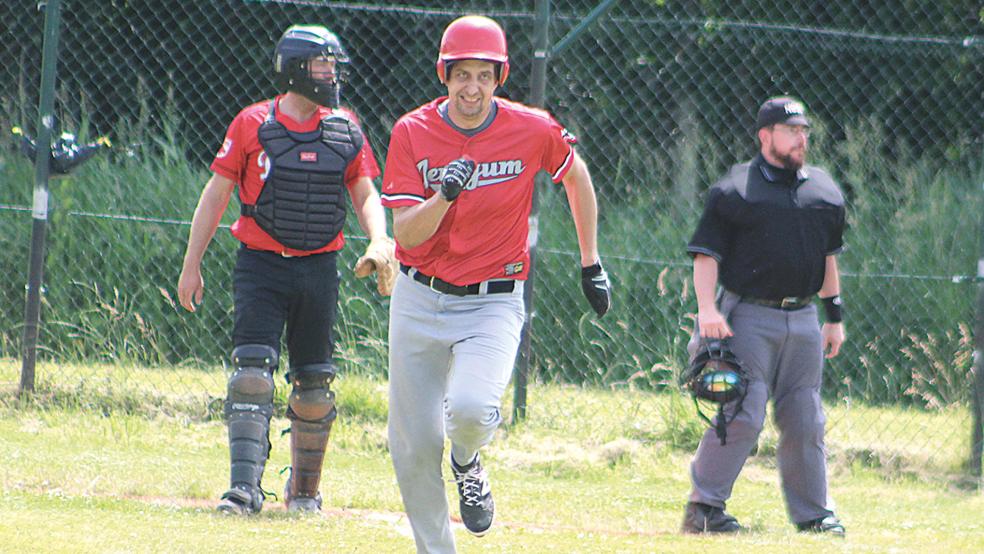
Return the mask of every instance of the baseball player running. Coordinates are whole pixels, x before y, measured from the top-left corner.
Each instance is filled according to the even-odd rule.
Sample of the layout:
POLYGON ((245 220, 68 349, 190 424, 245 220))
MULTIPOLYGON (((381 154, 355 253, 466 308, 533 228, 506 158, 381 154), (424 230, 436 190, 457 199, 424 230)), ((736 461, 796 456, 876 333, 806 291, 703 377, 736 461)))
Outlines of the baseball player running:
POLYGON ((728 422, 726 444, 711 428, 704 434, 691 465, 692 488, 682 528, 687 533, 732 533, 743 529, 724 509, 734 483, 762 429, 768 400, 773 399, 775 424, 779 432, 777 458, 788 514, 799 530, 844 535, 844 527, 835 516, 828 490, 824 444, 824 417, 820 395, 824 351, 829 358, 837 355, 844 340, 837 255, 841 251, 845 212, 843 194, 828 173, 819 167, 805 165, 810 126, 802 103, 788 96, 768 99, 758 111, 756 130, 761 152, 752 161, 734 166, 708 193, 704 213, 686 250, 694 257, 693 278, 698 304, 698 332, 706 339, 726 339, 748 374, 747 396, 726 406, 728 422), (827 318, 821 329, 812 299, 819 293, 827 318), (723 288, 715 299, 716 284, 723 288))
POLYGON ((336 413, 333 391, 328 390, 337 370, 332 362, 334 324, 338 292, 337 251, 344 245, 345 195, 350 196, 358 221, 371 240, 365 255, 356 263, 355 274, 364 276, 376 270, 379 292, 387 295, 397 272, 392 240, 386 236, 385 215, 372 179, 380 173, 374 156, 352 113, 338 106, 342 66, 349 61, 337 36, 321 26, 292 26, 285 32, 274 49, 274 72, 285 93, 244 108, 231 123, 222 146, 211 166, 214 174, 205 186, 194 215, 178 287, 180 304, 193 313, 205 293, 200 261, 238 184, 241 215, 230 231, 240 242, 232 284, 234 293, 233 362, 225 408, 229 436, 231 481, 217 508, 222 513, 245 514, 260 512, 265 494, 260 484, 270 447, 268 436, 274 396, 273 373, 278 369, 280 342, 285 326, 290 365, 288 380, 293 386, 288 402, 292 467, 285 496, 289 511, 314 512, 322 507, 318 488, 327 442, 336 413))
POLYGON ((586 165, 574 150, 575 138, 545 112, 494 96, 495 88, 507 81, 509 66, 505 33, 495 21, 482 16, 466 16, 449 23, 441 41, 436 73, 448 94, 413 110, 397 121, 392 132, 383 181, 382 205, 393 210, 397 255, 401 265, 391 302, 389 332, 390 362, 389 443, 398 482, 419 553, 453 553, 455 549, 442 473, 445 431, 451 443, 450 466, 458 488, 461 518, 468 531, 480 537, 489 531, 495 511, 488 476, 480 460, 479 449, 490 442, 500 421, 501 398, 510 378, 524 320, 523 285, 529 270, 528 225, 535 175, 542 168, 565 187, 579 241, 583 289, 592 307, 600 317, 610 308, 610 286, 600 261, 596 241, 597 210, 595 194, 586 165))

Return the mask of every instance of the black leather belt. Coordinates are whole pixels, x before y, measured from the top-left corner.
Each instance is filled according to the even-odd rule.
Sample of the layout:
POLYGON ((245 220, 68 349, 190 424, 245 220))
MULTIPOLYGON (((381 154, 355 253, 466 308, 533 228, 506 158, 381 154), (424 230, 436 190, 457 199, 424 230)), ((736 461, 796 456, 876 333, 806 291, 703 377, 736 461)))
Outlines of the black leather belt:
MULTIPOLYGON (((401 263, 400 267, 402 272, 435 291, 456 296, 476 295, 480 293, 481 287, 481 283, 476 283, 468 285, 455 285, 447 282, 439 278, 426 275, 418 271, 414 271, 411 275, 411 267, 401 263)), ((512 292, 515 288, 516 282, 513 280, 500 280, 496 281, 488 281, 486 292, 488 294, 512 292)))
POLYGON ((787 297, 779 299, 769 299, 752 297, 740 295, 742 302, 788 311, 792 311, 802 309, 809 305, 812 301, 812 297, 787 297))

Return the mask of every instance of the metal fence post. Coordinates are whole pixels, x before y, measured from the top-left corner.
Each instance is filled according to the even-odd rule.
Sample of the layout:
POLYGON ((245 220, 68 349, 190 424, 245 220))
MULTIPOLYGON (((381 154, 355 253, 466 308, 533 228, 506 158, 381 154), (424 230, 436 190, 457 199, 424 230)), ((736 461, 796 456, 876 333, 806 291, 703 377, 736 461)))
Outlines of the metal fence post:
MULTIPOLYGON (((978 289, 977 294, 976 320, 974 334, 974 341, 973 370, 974 376, 972 406, 972 439, 969 466, 971 474, 977 477, 979 487, 982 474, 982 450, 984 450, 984 212, 981 216, 980 257, 978 261, 977 270, 978 289)), ((981 191, 984 193, 984 184, 981 191)))
POLYGON ((41 298, 46 228, 48 212, 48 187, 51 140, 55 125, 55 119, 53 111, 57 65, 60 20, 61 0, 51 0, 38 6, 45 9, 39 108, 36 130, 37 153, 35 159, 35 177, 32 216, 33 221, 23 340, 22 367, 20 385, 20 393, 33 391, 35 383, 35 369, 41 298))
MULTIPOLYGON (((526 402, 529 371, 532 361, 531 334, 533 319, 535 315, 534 302, 535 261, 539 230, 539 191, 546 186, 545 175, 537 175, 537 184, 534 189, 529 224, 530 266, 529 275, 524 290, 524 301, 526 313, 518 356, 518 363, 514 372, 514 398, 513 421, 522 420, 526 414, 526 402)), ((604 0, 599 4, 576 26, 553 47, 549 47, 550 0, 536 0, 535 5, 534 55, 532 65, 529 104, 542 108, 545 104, 546 72, 548 59, 566 49, 572 42, 578 36, 615 4, 616 0, 604 0)))
MULTIPOLYGON (((525 419, 528 378, 532 355, 531 340, 531 331, 533 319, 535 314, 533 300, 539 220, 539 196, 543 175, 538 175, 532 198, 532 206, 529 218, 529 231, 530 265, 528 278, 524 290, 524 301, 526 313, 518 356, 518 361, 514 373, 514 393, 513 422, 525 419)), ((536 16, 533 43, 534 52, 532 65, 529 103, 534 106, 542 107, 545 101, 546 73, 549 39, 550 0, 536 0, 535 5, 536 16)))

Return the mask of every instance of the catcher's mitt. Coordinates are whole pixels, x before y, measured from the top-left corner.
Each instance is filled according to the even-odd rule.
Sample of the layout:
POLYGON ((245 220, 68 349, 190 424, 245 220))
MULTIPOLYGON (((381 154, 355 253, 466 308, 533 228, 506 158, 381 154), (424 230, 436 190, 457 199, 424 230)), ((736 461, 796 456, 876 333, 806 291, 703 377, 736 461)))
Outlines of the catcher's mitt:
POLYGON ((354 273, 356 277, 363 278, 374 272, 377 274, 377 290, 381 295, 388 296, 392 293, 398 270, 398 263, 395 256, 395 243, 389 236, 380 239, 372 240, 368 246, 364 255, 358 259, 354 267, 354 273))

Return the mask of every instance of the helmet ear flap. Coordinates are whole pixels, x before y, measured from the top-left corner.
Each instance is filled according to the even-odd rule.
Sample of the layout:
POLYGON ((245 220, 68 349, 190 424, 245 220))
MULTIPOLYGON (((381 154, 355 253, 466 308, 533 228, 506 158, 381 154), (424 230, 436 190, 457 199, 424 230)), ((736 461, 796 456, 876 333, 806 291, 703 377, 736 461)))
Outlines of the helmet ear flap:
POLYGON ((498 85, 501 86, 505 83, 508 77, 510 68, 508 60, 499 64, 499 72, 498 85))
POLYGON ((443 59, 439 58, 436 63, 436 69, 439 80, 442 84, 446 84, 446 65, 443 59))

